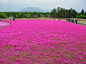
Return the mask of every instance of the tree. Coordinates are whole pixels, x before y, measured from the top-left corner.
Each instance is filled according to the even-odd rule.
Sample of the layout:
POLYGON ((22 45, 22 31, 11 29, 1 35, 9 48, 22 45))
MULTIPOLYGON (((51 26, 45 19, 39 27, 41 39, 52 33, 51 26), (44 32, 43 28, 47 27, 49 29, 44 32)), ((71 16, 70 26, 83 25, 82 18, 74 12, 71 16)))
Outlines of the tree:
POLYGON ((64 8, 58 7, 57 10, 57 17, 68 18, 75 18, 77 14, 77 10, 76 12, 74 8, 73 10, 72 8, 68 10, 64 8))
POLYGON ((6 12, 6 15, 9 17, 11 17, 11 12, 6 12))
POLYGON ((63 18, 65 18, 65 9, 63 8, 61 8, 59 12, 60 15, 59 16, 63 18))
POLYGON ((58 7, 56 12, 58 12, 57 16, 58 15, 59 18, 60 16, 60 12, 61 8, 59 7, 58 7))
POLYGON ((15 15, 15 18, 19 17, 17 16, 19 15, 15 15))
POLYGON ((71 14, 69 14, 69 10, 66 9, 65 12, 65 18, 69 18, 67 17, 71 14))
POLYGON ((86 10, 85 12, 85 17, 86 15, 86 10))
POLYGON ((7 15, 4 13, 0 13, 0 18, 7 18, 7 15))
POLYGON ((82 8, 81 13, 82 14, 84 15, 84 10, 82 8))
POLYGON ((51 17, 55 18, 54 19, 55 21, 56 15, 56 9, 54 8, 51 12, 51 17))
POLYGON ((45 17, 49 17, 50 15, 49 11, 48 13, 47 11, 45 14, 45 17))
POLYGON ((81 14, 80 17, 81 18, 85 18, 85 15, 81 14))
POLYGON ((70 12, 69 18, 71 18, 73 14, 73 9, 71 9, 73 8, 69 9, 69 14, 70 12))
POLYGON ((31 18, 31 14, 29 13, 30 14, 26 14, 26 18, 31 18))
POLYGON ((41 17, 41 14, 39 12, 38 16, 41 17))
POLYGON ((18 18, 22 18, 22 15, 19 11, 18 14, 18 18))
POLYGON ((76 12, 74 8, 72 11, 72 16, 74 19, 77 15, 77 10, 76 12))

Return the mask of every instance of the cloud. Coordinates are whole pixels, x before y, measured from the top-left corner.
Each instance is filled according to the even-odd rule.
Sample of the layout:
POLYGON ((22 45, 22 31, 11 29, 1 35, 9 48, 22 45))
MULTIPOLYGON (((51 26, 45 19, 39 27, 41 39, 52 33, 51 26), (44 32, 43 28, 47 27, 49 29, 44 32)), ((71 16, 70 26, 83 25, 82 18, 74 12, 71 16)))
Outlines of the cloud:
POLYGON ((0 0, 0 3, 11 4, 20 5, 25 4, 29 4, 30 2, 30 0, 0 0))
MULTIPOLYGON (((0 4, 10 4, 11 5, 12 4, 16 6, 21 8, 32 7, 38 7, 45 10, 46 9, 51 9, 56 8, 60 6, 60 7, 69 8, 74 8, 78 10, 82 10, 80 9, 82 8, 86 10, 86 6, 85 8, 86 4, 86 0, 0 0, 0 4)), ((0 5, 0 7, 1 7, 1 6, 0 5)))
POLYGON ((31 3, 37 3, 38 2, 43 3, 56 2, 60 0, 0 0, 0 3, 7 3, 18 4, 16 5, 21 4, 23 4, 27 3, 28 5, 29 1, 31 3))
POLYGON ((0 3, 8 3, 10 1, 8 0, 0 0, 0 3))

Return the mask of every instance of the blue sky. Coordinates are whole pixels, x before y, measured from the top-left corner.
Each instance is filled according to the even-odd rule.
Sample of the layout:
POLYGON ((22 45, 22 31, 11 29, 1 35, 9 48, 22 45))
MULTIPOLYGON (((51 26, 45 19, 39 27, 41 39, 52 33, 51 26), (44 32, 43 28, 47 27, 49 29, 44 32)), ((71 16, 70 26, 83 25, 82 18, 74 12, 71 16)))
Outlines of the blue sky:
POLYGON ((86 10, 86 0, 0 0, 0 11, 5 12, 3 11, 8 11, 13 10, 18 11, 23 9, 27 7, 38 7, 44 10, 50 10, 54 8, 61 7, 66 8, 67 9, 72 8, 79 12, 82 10, 80 9, 84 9, 85 12, 86 10))

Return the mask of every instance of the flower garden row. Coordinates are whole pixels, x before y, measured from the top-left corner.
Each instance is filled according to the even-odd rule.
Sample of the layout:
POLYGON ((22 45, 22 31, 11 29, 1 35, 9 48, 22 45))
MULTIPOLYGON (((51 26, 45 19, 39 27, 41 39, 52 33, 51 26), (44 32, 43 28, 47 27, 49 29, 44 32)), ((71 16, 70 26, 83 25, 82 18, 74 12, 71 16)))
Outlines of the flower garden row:
POLYGON ((3 22, 8 22, 12 25, 10 25, 2 27, 0 27, 0 63, 19 63, 24 64, 22 63, 35 64, 62 64, 66 63, 70 64, 82 64, 86 63, 86 26, 84 26, 68 22, 61 21, 45 20, 38 20, 35 19, 31 20, 19 20, 11 21, 7 20, 3 22))

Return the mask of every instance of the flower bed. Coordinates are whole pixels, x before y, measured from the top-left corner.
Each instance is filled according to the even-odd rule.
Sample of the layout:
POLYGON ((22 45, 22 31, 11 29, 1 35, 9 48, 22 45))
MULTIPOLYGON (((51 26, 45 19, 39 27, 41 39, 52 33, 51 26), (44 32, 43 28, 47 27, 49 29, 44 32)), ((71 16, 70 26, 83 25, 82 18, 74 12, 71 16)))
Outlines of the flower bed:
POLYGON ((55 63, 62 64, 67 64, 65 63, 72 64, 81 64, 86 63, 86 26, 84 26, 68 22, 61 21, 45 20, 31 20, 26 19, 28 20, 19 20, 11 21, 7 20, 3 22, 8 22, 12 25, 9 25, 4 27, 0 27, 0 63, 4 63, 8 64, 13 63, 19 63, 24 64, 22 63, 35 64, 57 64, 55 63))

